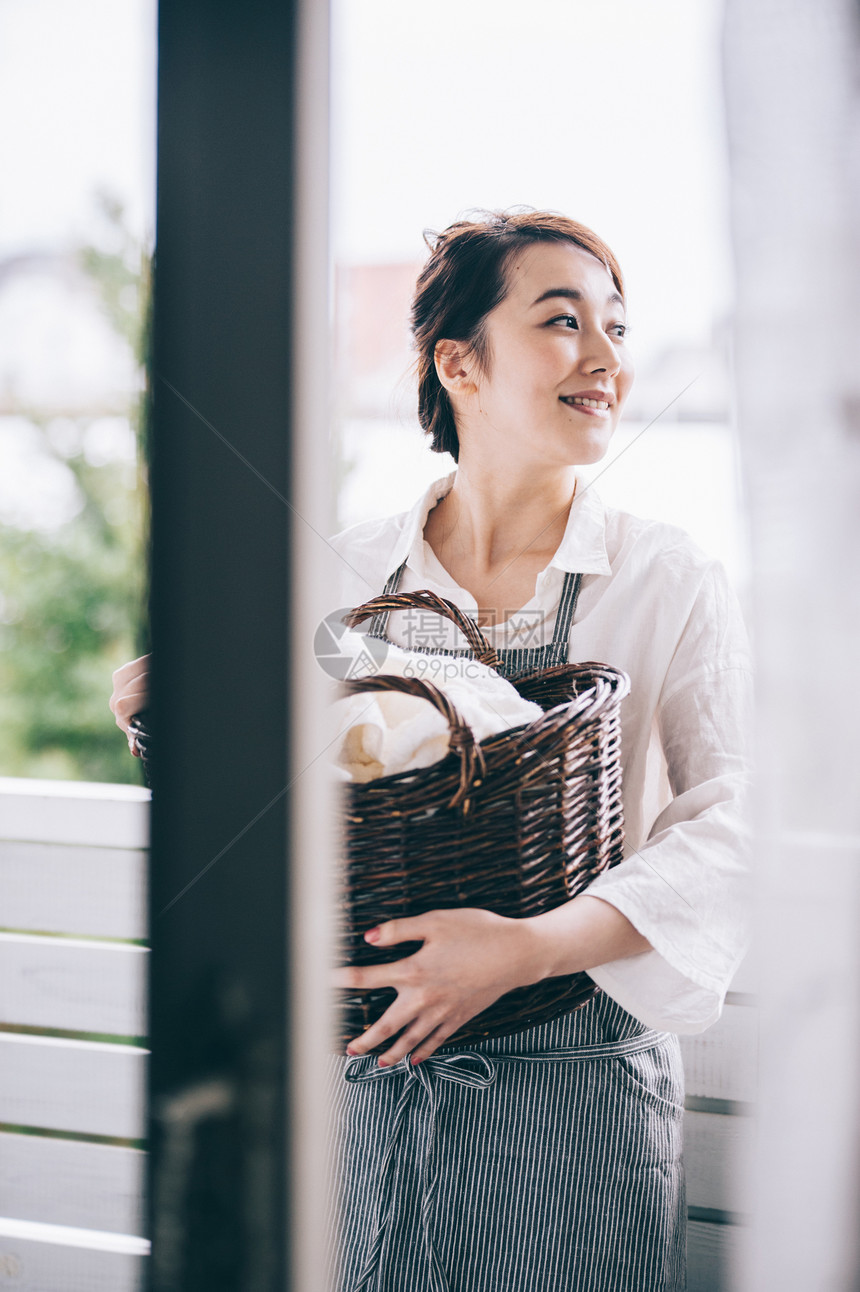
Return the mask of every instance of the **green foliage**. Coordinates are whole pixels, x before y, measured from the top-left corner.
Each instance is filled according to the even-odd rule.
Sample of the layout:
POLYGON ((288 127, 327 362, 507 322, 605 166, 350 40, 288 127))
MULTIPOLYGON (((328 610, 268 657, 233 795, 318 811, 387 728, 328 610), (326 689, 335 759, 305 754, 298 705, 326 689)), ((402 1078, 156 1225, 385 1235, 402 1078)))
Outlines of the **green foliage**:
POLYGON ((98 287, 103 308, 118 334, 124 338, 135 353, 140 357, 141 341, 141 312, 140 301, 141 289, 146 287, 146 282, 141 282, 141 248, 124 226, 122 206, 110 194, 101 194, 98 203, 104 221, 112 235, 108 249, 89 245, 79 249, 79 262, 98 287))
MULTIPOLYGON (((0 524, 0 775, 141 783, 141 762, 132 758, 108 708, 112 670, 145 650, 143 623, 145 551, 147 520, 145 470, 140 466, 87 453, 87 428, 94 418, 80 417, 65 423, 71 433, 62 438, 50 433, 50 420, 28 410, 27 418, 40 435, 43 452, 73 474, 81 508, 73 520, 49 532, 0 524)), ((105 314, 141 362, 145 343, 142 306, 148 299, 148 263, 122 225, 122 209, 105 197, 101 205, 111 237, 108 248, 85 247, 79 261, 98 288, 105 314)), ((130 394, 128 417, 140 446, 144 431, 145 398, 130 394)))

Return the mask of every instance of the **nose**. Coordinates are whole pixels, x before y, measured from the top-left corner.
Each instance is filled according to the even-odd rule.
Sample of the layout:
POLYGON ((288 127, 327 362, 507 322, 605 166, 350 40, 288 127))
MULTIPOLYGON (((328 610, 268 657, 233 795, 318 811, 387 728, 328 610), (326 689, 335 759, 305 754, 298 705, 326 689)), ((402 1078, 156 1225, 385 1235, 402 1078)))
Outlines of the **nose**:
POLYGON ((586 331, 581 360, 583 367, 590 372, 606 372, 614 376, 621 370, 621 356, 612 339, 601 327, 593 327, 586 331))

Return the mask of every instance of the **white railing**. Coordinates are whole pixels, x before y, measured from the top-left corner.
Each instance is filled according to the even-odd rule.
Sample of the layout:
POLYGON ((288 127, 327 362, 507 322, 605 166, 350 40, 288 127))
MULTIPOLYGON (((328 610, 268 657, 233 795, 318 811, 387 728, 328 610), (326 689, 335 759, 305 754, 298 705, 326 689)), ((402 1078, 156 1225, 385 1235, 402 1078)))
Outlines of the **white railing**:
POLYGON ((149 1247, 143 1235, 142 1192, 145 1091, 146 875, 149 792, 126 786, 0 779, 0 1066, 0 1280, 18 1288, 64 1292, 85 1287, 92 1292, 132 1292, 142 1285, 142 1261, 149 1247))
MULTIPOLYGON (((149 792, 125 786, 0 779, 0 1076, 0 1279, 22 1289, 49 1289, 53 1292, 137 1292, 148 1246, 143 1235, 142 1190, 145 1124, 146 869, 149 792)), ((685 1154, 689 1186, 689 1292, 714 1292, 731 1286, 729 1273, 741 1238, 745 1205, 739 1167, 747 1150, 755 1088, 756 1011, 750 1007, 749 985, 740 976, 719 1023, 701 1036, 682 1039, 686 1073, 685 1154)))

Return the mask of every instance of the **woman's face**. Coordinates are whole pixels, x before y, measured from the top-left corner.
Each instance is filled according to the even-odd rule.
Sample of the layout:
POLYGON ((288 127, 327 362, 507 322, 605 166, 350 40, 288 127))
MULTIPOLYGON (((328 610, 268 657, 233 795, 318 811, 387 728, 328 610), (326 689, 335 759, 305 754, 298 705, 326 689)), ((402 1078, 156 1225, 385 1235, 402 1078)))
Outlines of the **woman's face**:
POLYGON ((488 372, 479 371, 473 358, 471 370, 473 386, 456 405, 462 452, 473 434, 512 463, 532 461, 545 466, 586 464, 600 460, 605 454, 633 380, 633 365, 624 340, 626 313, 610 273, 596 258, 569 242, 550 242, 528 245, 511 263, 506 297, 484 321, 489 347, 488 372))

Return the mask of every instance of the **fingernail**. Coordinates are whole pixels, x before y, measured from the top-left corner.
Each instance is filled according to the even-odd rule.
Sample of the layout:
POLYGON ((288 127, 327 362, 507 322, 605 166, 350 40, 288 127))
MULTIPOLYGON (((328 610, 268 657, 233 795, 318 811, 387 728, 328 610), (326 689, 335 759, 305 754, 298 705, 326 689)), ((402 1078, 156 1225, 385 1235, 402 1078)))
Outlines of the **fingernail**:
POLYGON ((380 939, 381 931, 379 927, 374 927, 366 932, 364 936, 366 941, 373 943, 377 942, 380 939))
POLYGON ((355 1056, 357 1052, 349 1045, 346 1049, 346 1054, 351 1057, 355 1056))
POLYGON ((380 1058, 378 1060, 378 1067, 385 1068, 389 1066, 389 1062, 386 1059, 380 1058))

